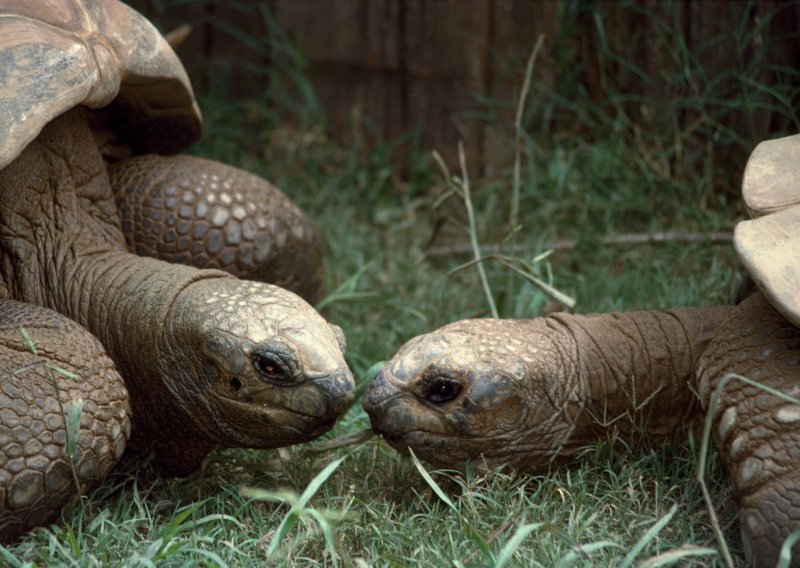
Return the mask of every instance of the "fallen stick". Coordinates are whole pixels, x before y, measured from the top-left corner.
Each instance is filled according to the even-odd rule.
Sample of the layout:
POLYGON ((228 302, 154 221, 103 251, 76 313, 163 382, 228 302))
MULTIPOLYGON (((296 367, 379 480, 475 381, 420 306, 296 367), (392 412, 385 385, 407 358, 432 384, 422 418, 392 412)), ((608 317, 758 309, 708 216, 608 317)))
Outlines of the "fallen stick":
MULTIPOLYGON (((671 242, 696 242, 727 243, 732 241, 732 232, 690 233, 686 233, 673 231, 651 233, 629 233, 600 238, 600 245, 657 244, 671 242)), ((474 251, 467 245, 445 247, 431 247, 425 251, 424 257, 429 258, 470 254, 474 251)), ((518 243, 512 245, 492 244, 481 244, 482 252, 489 254, 516 252, 531 252, 532 246, 518 243)), ((578 240, 556 240, 545 244, 541 250, 551 250, 555 252, 576 249, 578 240)))

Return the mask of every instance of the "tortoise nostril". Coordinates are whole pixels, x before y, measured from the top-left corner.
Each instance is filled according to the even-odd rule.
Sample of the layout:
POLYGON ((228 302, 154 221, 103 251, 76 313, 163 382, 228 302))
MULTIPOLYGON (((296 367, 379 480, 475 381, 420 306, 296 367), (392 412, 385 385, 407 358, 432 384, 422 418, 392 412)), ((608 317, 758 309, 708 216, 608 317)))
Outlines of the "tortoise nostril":
POLYGON ((326 380, 316 383, 327 399, 328 413, 339 415, 347 409, 355 399, 355 384, 352 375, 349 370, 343 370, 331 374, 326 380))
POLYGON ((242 388, 242 384, 240 379, 237 377, 232 377, 229 381, 230 388, 232 392, 237 392, 242 388))
POLYGON ((384 373, 380 370, 369 383, 362 399, 362 406, 369 415, 382 413, 384 404, 393 397, 397 392, 388 382, 384 373))

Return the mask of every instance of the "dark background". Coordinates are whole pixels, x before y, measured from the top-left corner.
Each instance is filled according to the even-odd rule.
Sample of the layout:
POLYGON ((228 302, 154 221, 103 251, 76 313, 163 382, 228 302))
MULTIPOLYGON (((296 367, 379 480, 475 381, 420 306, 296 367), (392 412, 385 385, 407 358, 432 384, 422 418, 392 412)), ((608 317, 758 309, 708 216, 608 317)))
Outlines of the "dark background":
POLYGON ((262 99, 263 105, 305 105, 305 109, 285 113, 285 120, 302 128, 313 111, 334 138, 346 139, 354 121, 367 125, 372 135, 389 141, 404 137, 426 149, 436 149, 453 164, 457 142, 462 139, 474 171, 489 175, 510 162, 515 112, 526 61, 539 35, 544 35, 543 49, 537 59, 524 122, 527 135, 540 142, 606 131, 620 121, 636 125, 640 145, 675 169, 700 167, 700 150, 714 144, 720 164, 736 181, 755 140, 797 130, 800 6, 797 2, 757 1, 668 1, 438 0, 288 0, 205 2, 178 0, 136 0, 129 2, 165 32, 189 22, 194 32, 177 50, 199 94, 213 94, 242 101, 262 99), (678 140, 674 148, 664 148, 664 136, 678 140), (767 92, 773 85, 782 96, 767 92))

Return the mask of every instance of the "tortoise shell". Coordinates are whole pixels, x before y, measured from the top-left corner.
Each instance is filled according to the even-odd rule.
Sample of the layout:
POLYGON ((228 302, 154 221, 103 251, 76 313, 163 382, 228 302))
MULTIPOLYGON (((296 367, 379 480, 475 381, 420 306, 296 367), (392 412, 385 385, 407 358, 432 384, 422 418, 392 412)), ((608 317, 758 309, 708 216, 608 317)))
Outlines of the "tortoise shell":
POLYGON ((747 208, 753 219, 740 222, 734 230, 734 245, 744 265, 758 286, 776 310, 794 324, 800 326, 800 213, 800 134, 761 142, 752 153, 746 167, 743 179, 743 197, 747 208))
POLYGON ((113 111, 113 125, 136 153, 149 152, 170 153, 179 151, 198 138, 201 126, 201 117, 185 70, 167 42, 145 18, 127 6, 111 0, 84 0, 69 2, 54 0, 5 0, 0 6, 0 170, 15 159, 51 120, 78 105, 96 109, 109 106, 113 111))

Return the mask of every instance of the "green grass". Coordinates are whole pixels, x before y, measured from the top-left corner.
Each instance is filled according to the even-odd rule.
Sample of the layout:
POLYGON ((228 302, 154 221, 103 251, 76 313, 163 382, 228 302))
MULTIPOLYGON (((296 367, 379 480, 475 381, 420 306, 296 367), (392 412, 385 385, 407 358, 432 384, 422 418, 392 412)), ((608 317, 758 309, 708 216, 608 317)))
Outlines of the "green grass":
MULTIPOLYGON (((401 456, 376 439, 342 450, 308 453, 318 443, 271 452, 217 449, 197 473, 183 480, 161 480, 150 465, 124 460, 103 485, 63 514, 58 524, 33 531, 16 545, 0 549, 0 561, 12 566, 266 566, 391 566, 414 565, 457 566, 532 566, 709 565, 721 559, 696 477, 699 444, 694 438, 656 446, 644 439, 600 441, 573 467, 535 475, 483 474, 428 470, 425 476, 409 457, 401 456), (344 459, 325 480, 316 476, 337 459, 344 459)), ((326 240, 327 286, 339 292, 325 314, 347 332, 349 363, 362 386, 376 363, 388 359, 405 340, 459 318, 487 316, 489 307, 475 266, 455 270, 471 259, 468 246, 463 254, 427 256, 430 247, 463 247, 470 244, 463 201, 447 194, 448 183, 429 153, 416 150, 400 155, 400 142, 383 140, 365 124, 355 124, 347 146, 331 142, 298 53, 287 51, 296 59, 275 80, 282 90, 297 88, 306 95, 297 99, 265 90, 263 99, 240 104, 217 94, 202 97, 207 133, 194 152, 251 169, 273 180, 316 219, 326 240), (285 110, 295 126, 278 122, 285 110)), ((620 118, 622 104, 603 109, 583 98, 575 84, 568 101, 535 85, 526 106, 529 114, 582 109, 584 136, 545 143, 525 134, 523 141, 518 231, 508 225, 512 170, 494 179, 470 179, 480 245, 514 243, 513 257, 532 263, 537 275, 578 300, 577 313, 729 303, 742 272, 730 245, 699 242, 598 245, 603 237, 632 232, 674 231, 685 234, 728 230, 744 215, 737 196, 717 186, 712 166, 681 169, 653 166, 674 159, 673 132, 661 132, 663 153, 655 162, 649 149, 660 133, 637 137, 634 124, 620 118), (534 262, 552 240, 573 239, 575 247, 534 262)), ((534 317, 558 307, 541 290, 496 262, 486 261, 487 279, 501 317, 534 317)), ((734 558, 741 560, 736 508, 717 456, 712 452, 707 466, 711 492, 734 558)), ((716 118, 728 92, 695 92, 675 103, 716 118)), ((357 403, 325 439, 368 428, 369 421, 357 403)), ((715 148, 701 144, 692 164, 709 164, 715 148)), ((754 89, 754 100, 763 101, 767 89, 754 89)), ((509 126, 509 153, 514 151, 513 124, 509 126)))

